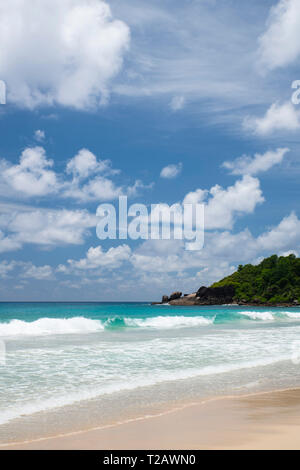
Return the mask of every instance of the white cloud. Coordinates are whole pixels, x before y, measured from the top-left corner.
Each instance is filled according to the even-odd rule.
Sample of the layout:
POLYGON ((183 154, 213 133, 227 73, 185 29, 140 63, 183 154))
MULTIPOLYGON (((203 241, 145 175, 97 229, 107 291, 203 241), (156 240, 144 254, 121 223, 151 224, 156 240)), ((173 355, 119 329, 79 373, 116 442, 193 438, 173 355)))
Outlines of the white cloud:
POLYGON ((174 96, 171 101, 170 104, 170 108, 174 111, 178 111, 184 108, 185 104, 185 100, 184 96, 174 96))
POLYGON ((95 174, 100 173, 111 173, 115 174, 119 173, 119 170, 112 170, 110 160, 97 160, 97 157, 91 152, 87 149, 81 149, 68 163, 66 169, 67 173, 72 174, 74 178, 79 179, 83 179, 95 174))
POLYGON ((0 264, 0 278, 6 278, 10 272, 14 271, 13 275, 14 279, 19 278, 23 279, 20 283, 24 285, 28 282, 24 279, 48 280, 54 280, 53 270, 51 266, 47 265, 41 266, 36 266, 31 262, 14 261, 16 260, 10 262, 6 261, 2 261, 0 264))
POLYGON ((203 203, 206 201, 205 200, 209 194, 209 190, 206 190, 198 189, 196 190, 191 192, 186 195, 183 202, 185 204, 198 204, 203 203))
POLYGON ((65 172, 60 174, 51 169, 54 165, 53 160, 48 159, 44 147, 26 148, 22 153, 19 164, 13 165, 3 158, 0 162, 0 194, 5 197, 17 198, 24 197, 28 198, 37 196, 44 197, 52 194, 59 198, 69 198, 77 200, 79 202, 102 201, 107 201, 117 199, 120 195, 136 196, 141 189, 150 189, 153 185, 144 185, 141 180, 136 180, 133 185, 126 186, 117 184, 113 181, 112 177, 119 175, 120 171, 112 168, 112 164, 110 160, 98 160, 96 156, 87 149, 81 149, 66 165, 65 172))
POLYGON ((160 176, 161 178, 170 179, 176 178, 181 172, 182 170, 182 163, 177 163, 179 164, 171 164, 165 167, 161 170, 160 176))
POLYGON ((270 15, 268 21, 267 29, 259 40, 259 51, 260 63, 269 70, 289 65, 298 59, 300 55, 300 44, 299 40, 300 20, 300 4, 298 0, 280 0, 276 5, 271 8, 270 15))
POLYGON ((189 283, 189 292, 193 291, 194 282, 197 289, 200 285, 208 285, 213 282, 220 279, 236 270, 239 264, 251 262, 255 263, 259 262, 265 257, 275 253, 286 255, 297 252, 300 246, 300 221, 296 215, 292 213, 277 225, 255 238, 248 229, 235 233, 227 231, 206 232, 204 250, 192 253, 184 250, 184 246, 181 242, 172 240, 145 241, 132 255, 130 260, 139 277, 144 273, 149 273, 148 282, 155 281, 155 275, 173 273, 171 279, 166 277, 161 282, 161 288, 169 283, 167 294, 172 291, 172 284, 176 279, 176 285, 173 285, 173 289, 182 289, 186 279, 189 283), (197 271, 196 277, 193 277, 196 269, 197 271))
POLYGON ((125 23, 113 18, 109 5, 101 0, 46 0, 38 3, 34 0, 12 0, 0 3, 0 42, 1 46, 0 59, 1 78, 8 83, 8 100, 20 106, 32 108, 37 106, 58 104, 83 109, 99 105, 107 100, 110 82, 121 69, 124 54, 129 45, 129 29, 125 23))
POLYGON ((97 157, 87 149, 81 149, 75 157, 70 160, 67 165, 66 170, 67 173, 72 175, 73 177, 72 181, 65 184, 65 188, 63 192, 64 197, 73 198, 83 202, 92 200, 103 201, 114 200, 123 194, 123 188, 118 186, 110 179, 105 176, 109 174, 114 175, 120 173, 120 171, 112 169, 110 160, 97 160, 97 157))
POLYGON ((199 190, 187 194, 182 203, 205 203, 205 230, 218 229, 231 229, 237 216, 253 213, 256 206, 264 201, 259 180, 249 175, 245 175, 242 179, 237 181, 234 185, 224 189, 218 185, 214 186, 208 191, 199 190))
POLYGON ((275 227, 258 237, 257 243, 259 248, 263 250, 272 250, 275 252, 282 250, 295 250, 299 249, 300 241, 300 221, 294 212, 290 214, 290 215, 286 217, 275 227))
POLYGON ((279 148, 275 151, 269 151, 264 154, 256 154, 252 157, 245 155, 233 161, 224 162, 222 166, 231 171, 232 174, 237 175, 255 175, 258 173, 267 171, 275 165, 282 162, 284 157, 289 150, 288 148, 279 148))
POLYGON ((13 270, 15 267, 16 263, 13 261, 11 262, 4 261, 0 262, 0 278, 6 278, 9 272, 13 270))
POLYGON ((98 268, 114 269, 120 267, 123 262, 129 260, 131 254, 131 250, 128 245, 124 244, 119 246, 115 248, 111 248, 106 252, 104 252, 101 246, 93 247, 89 248, 87 252, 86 257, 78 261, 74 260, 68 260, 68 267, 59 266, 59 272, 67 272, 77 270, 94 270, 98 268))
POLYGON ((139 254, 137 253, 132 255, 131 262, 134 268, 142 271, 155 273, 178 272, 182 267, 182 262, 177 255, 160 256, 139 254))
POLYGON ((134 184, 125 188, 125 195, 127 195, 129 197, 136 197, 140 192, 140 191, 145 189, 148 190, 153 188, 154 184, 155 183, 145 184, 140 180, 136 180, 134 184))
POLYGON ((46 136, 45 131, 41 130, 36 130, 34 134, 34 138, 39 142, 43 142, 44 141, 46 136))
MULTIPOLYGON (((227 229, 232 229, 237 218, 249 214, 253 213, 257 205, 262 203, 264 200, 259 180, 249 175, 244 175, 242 179, 238 180, 234 185, 226 188, 217 185, 208 190, 198 189, 187 194, 181 203, 175 203, 172 207, 172 215, 170 210, 170 206, 162 203, 154 205, 149 215, 139 216, 135 221, 141 224, 142 233, 150 234, 150 223, 152 221, 151 232, 159 234, 161 230, 161 225, 166 223, 170 230, 171 236, 176 227, 182 228, 183 204, 202 204, 204 207, 204 230, 227 229)), ((190 223, 195 230, 195 219, 188 221, 185 217, 185 221, 190 223)), ((198 230, 201 221, 198 221, 198 230)))
MULTIPOLYGON (((57 191, 57 183, 58 185, 56 174, 50 169, 53 165, 53 161, 48 159, 45 151, 42 147, 26 148, 20 158, 20 163, 16 165, 12 165, 5 160, 0 162, 2 184, 7 185, 9 192, 13 191, 17 193, 22 193, 28 197, 37 196, 43 196, 57 191)), ((1 190, 7 196, 7 191, 5 187, 1 190)))
POLYGON ((21 275, 21 277, 26 279, 29 278, 39 280, 49 280, 53 279, 53 274, 52 267, 48 265, 40 266, 36 266, 31 263, 24 263, 23 266, 24 270, 21 275))
POLYGON ((22 243, 21 243, 13 238, 8 236, 4 236, 6 235, 0 230, 0 253, 18 250, 22 248, 22 243))
POLYGON ((99 176, 80 186, 73 183, 65 190, 64 195, 66 197, 75 199, 82 202, 94 201, 108 201, 116 199, 123 194, 123 189, 115 185, 113 181, 107 178, 99 176))
MULTIPOLYGON (((198 289, 201 283, 206 285, 225 276, 234 271, 236 262, 240 262, 242 259, 247 259, 246 256, 255 253, 252 247, 247 248, 247 244, 252 242, 252 235, 247 231, 234 235, 229 232, 215 232, 207 234, 205 248, 201 251, 191 253, 184 250, 184 245, 173 240, 169 240, 157 241, 154 245, 152 240, 145 241, 133 254, 130 260, 135 269, 138 273, 176 273, 171 282, 176 281, 177 285, 174 285, 174 289, 181 289, 180 283, 184 278, 190 282, 188 292, 193 292, 193 281, 196 280, 195 289, 198 289), (243 251, 241 251, 246 243, 246 249, 245 257, 243 251), (193 278, 196 269, 196 279, 193 278)), ((171 292, 170 283, 169 285, 169 292, 171 292)))
POLYGON ((249 117, 245 118, 243 125, 244 125, 245 130, 249 130, 260 136, 265 136, 272 133, 276 131, 295 131, 300 129, 300 113, 289 101, 281 105, 277 103, 272 104, 271 106, 263 117, 249 117))
POLYGON ((29 209, 16 208, 10 213, 0 212, 0 226, 5 233, 0 240, 0 250, 5 251, 9 251, 20 248, 25 244, 34 244, 42 246, 47 246, 78 245, 84 243, 86 237, 90 235, 90 229, 96 226, 97 222, 97 217, 84 210, 76 210, 78 211, 64 210, 29 209))

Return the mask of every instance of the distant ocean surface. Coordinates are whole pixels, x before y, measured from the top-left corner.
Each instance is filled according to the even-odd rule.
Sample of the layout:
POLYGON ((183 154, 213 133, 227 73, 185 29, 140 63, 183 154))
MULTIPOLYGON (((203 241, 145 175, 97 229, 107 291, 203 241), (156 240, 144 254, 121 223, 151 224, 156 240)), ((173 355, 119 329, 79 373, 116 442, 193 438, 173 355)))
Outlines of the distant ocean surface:
POLYGON ((0 443, 34 438, 114 423, 162 412, 170 407, 219 395, 251 393, 262 390, 300 386, 300 308, 255 308, 231 306, 221 307, 175 307, 167 305, 153 306, 143 303, 0 303, 0 443))

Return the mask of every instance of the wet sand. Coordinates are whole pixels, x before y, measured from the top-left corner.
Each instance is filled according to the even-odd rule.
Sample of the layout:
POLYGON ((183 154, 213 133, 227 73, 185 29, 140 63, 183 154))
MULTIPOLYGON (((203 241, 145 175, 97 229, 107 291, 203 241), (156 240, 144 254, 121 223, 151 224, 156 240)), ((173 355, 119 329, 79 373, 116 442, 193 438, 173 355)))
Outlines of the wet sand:
POLYGON ((202 403, 188 405, 181 409, 173 410, 155 417, 144 418, 130 422, 109 427, 90 430, 19 444, 1 447, 3 449, 34 449, 38 450, 67 449, 115 450, 162 449, 270 449, 300 449, 300 389, 294 389, 237 397, 229 397, 209 400, 202 403))

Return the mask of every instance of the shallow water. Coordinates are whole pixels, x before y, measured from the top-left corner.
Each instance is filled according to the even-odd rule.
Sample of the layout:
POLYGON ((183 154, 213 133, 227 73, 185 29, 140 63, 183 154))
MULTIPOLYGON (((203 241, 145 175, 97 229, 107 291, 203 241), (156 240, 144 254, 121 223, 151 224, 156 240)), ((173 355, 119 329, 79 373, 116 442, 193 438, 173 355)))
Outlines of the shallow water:
POLYGON ((300 308, 256 308, 229 306, 223 307, 192 307, 154 306, 139 303, 37 304, 24 304, 2 303, 0 307, 0 342, 2 347, 0 357, 0 442, 6 442, 26 439, 100 425, 163 411, 168 407, 210 396, 258 391, 299 385, 300 339, 300 308))

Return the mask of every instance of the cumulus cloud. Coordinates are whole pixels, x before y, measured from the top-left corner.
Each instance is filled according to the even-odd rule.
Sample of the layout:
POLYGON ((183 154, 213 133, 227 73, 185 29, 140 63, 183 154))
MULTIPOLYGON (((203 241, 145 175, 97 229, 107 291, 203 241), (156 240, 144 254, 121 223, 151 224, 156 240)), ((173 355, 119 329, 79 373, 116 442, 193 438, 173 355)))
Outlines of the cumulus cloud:
POLYGON ((121 69, 124 55, 129 45, 130 34, 128 26, 123 22, 113 18, 109 5, 101 0, 46 0, 38 3, 34 0, 12 0, 0 3, 0 41, 1 45, 0 60, 1 77, 8 85, 8 100, 20 106, 32 108, 37 106, 57 104, 82 109, 91 108, 107 101, 111 81, 121 69), (13 30, 13 41, 11 35, 13 30))
POLYGON ((3 158, 0 162, 0 195, 7 197, 25 197, 30 198, 38 196, 43 197, 54 194, 56 197, 73 199, 79 202, 102 201, 107 201, 116 199, 123 194, 133 198, 141 189, 149 189, 153 185, 144 185, 142 181, 137 180, 131 185, 126 186, 115 183, 112 178, 120 173, 120 170, 114 169, 110 160, 100 160, 91 152, 87 149, 81 149, 67 164, 64 172, 60 174, 53 171, 54 164, 53 160, 47 158, 46 152, 43 147, 34 147, 23 150, 18 164, 13 165, 3 158))
POLYGON ((191 283, 195 280, 196 284, 194 288, 198 289, 200 284, 207 284, 223 277, 234 271, 236 263, 240 263, 243 259, 247 260, 247 256, 251 256, 256 253, 254 245, 255 241, 249 231, 245 231, 234 235, 229 232, 209 232, 206 237, 205 249, 191 253, 185 250, 183 244, 172 240, 159 241, 154 245, 152 240, 145 241, 132 255, 130 260, 135 269, 139 272, 144 273, 176 273, 177 286, 173 287, 179 289, 181 279, 190 279, 189 292, 191 292, 191 283), (246 250, 243 249, 246 243, 246 250))
POLYGON ((94 175, 97 173, 111 173, 115 174, 119 173, 119 170, 112 170, 110 160, 97 160, 97 157, 91 152, 87 149, 83 148, 68 162, 66 169, 67 173, 72 174, 74 178, 80 179, 89 177, 90 175, 94 175))
POLYGON ((22 279, 24 280, 20 282, 24 284, 28 282, 24 279, 49 280, 55 280, 52 267, 48 265, 40 266, 35 266, 32 262, 12 261, 11 262, 5 261, 0 262, 0 278, 6 278, 10 275, 8 274, 13 272, 13 277, 22 279))
POLYGON ((106 252, 103 251, 103 249, 100 245, 96 247, 90 247, 87 252, 86 257, 77 261, 69 259, 67 267, 62 265, 57 269, 61 272, 68 272, 76 270, 94 270, 99 268, 114 269, 120 267, 123 262, 129 260, 131 254, 131 250, 128 245, 124 244, 119 246, 115 248, 111 248, 106 252))
POLYGON ((182 169, 182 163, 177 163, 179 164, 171 164, 165 167, 161 170, 160 177, 166 179, 173 179, 175 178, 181 173, 182 169))
POLYGON ((294 212, 283 219, 278 225, 267 230, 256 238, 252 234, 248 229, 235 233, 228 231, 211 231, 206 233, 205 240, 205 248, 201 251, 191 253, 185 250, 183 245, 180 241, 168 240, 158 241, 148 240, 132 253, 130 260, 139 277, 147 273, 149 282, 155 282, 155 275, 165 275, 160 280, 162 285, 168 286, 170 292, 170 282, 175 282, 166 276, 172 272, 173 279, 176 272, 176 282, 175 289, 185 286, 185 280, 189 280, 189 293, 194 282, 197 289, 200 284, 207 285, 228 275, 234 271, 240 263, 259 262, 266 256, 276 253, 287 255, 300 249, 300 221, 294 212))
POLYGON ((277 251, 282 250, 288 250, 292 249, 296 250, 299 246, 300 242, 300 221, 295 213, 291 213, 290 215, 286 217, 275 227, 258 237, 258 244, 259 248, 264 249, 277 251))
POLYGON ((83 210, 72 211, 70 210, 59 210, 55 211, 37 210, 33 212, 18 213, 7 226, 7 230, 15 234, 15 240, 24 243, 31 243, 41 245, 52 246, 69 244, 72 245, 78 245, 83 243, 89 234, 89 229, 96 225, 96 217, 83 210))
POLYGON ((16 262, 14 261, 11 262, 3 261, 1 262, 0 263, 0 278, 6 278, 9 272, 10 272, 15 268, 16 262))
POLYGON ((263 117, 246 117, 243 123, 245 130, 249 130, 260 136, 265 136, 271 134, 276 131, 295 131, 300 129, 300 113, 296 109, 289 101, 281 105, 277 103, 272 104, 271 106, 263 117))
POLYGON ((187 194, 181 202, 176 203, 171 206, 162 203, 153 205, 149 214, 148 212, 140 215, 132 221, 134 226, 139 225, 145 239, 150 238, 150 231, 152 236, 159 238, 161 231, 173 237, 174 230, 179 233, 178 229, 182 229, 183 217, 185 221, 190 226, 185 225, 185 233, 190 230, 189 237, 195 238, 195 230, 213 230, 232 229, 237 218, 253 213, 257 205, 261 204, 264 200, 259 180, 249 175, 244 175, 242 179, 238 180, 234 185, 226 188, 216 185, 208 190, 198 189, 187 194), (185 214, 185 209, 184 205, 195 205, 197 204, 202 205, 204 210, 204 220, 200 219, 200 211, 198 212, 197 227, 195 221, 195 210, 185 214))
POLYGON ((117 187, 112 180, 102 177, 97 177, 87 183, 80 188, 72 188, 64 193, 68 197, 74 198, 81 201, 88 201, 92 200, 103 201, 107 201, 116 199, 124 193, 121 187, 117 187))
POLYGON ((232 174, 237 175, 255 175, 258 173, 267 171, 275 165, 280 164, 283 160, 285 155, 289 152, 289 148, 279 148, 275 151, 269 151, 263 154, 256 154, 252 157, 245 155, 233 161, 224 162, 222 166, 227 169, 231 171, 232 174))
POLYGON ((280 67, 286 66, 292 63, 298 59, 300 55, 299 30, 300 30, 300 4, 298 0, 280 0, 276 5, 271 8, 267 26, 267 29, 259 39, 259 56, 261 65, 270 70, 280 67))
POLYGON ((112 169, 110 160, 97 160, 97 157, 87 149, 82 149, 67 163, 66 172, 72 175, 74 179, 69 183, 67 183, 63 193, 65 197, 73 198, 82 201, 94 200, 103 201, 112 200, 118 198, 122 193, 122 188, 116 186, 115 183, 103 175, 112 174, 118 174, 120 170, 114 170, 112 169), (100 173, 101 173, 101 176, 95 176, 100 173), (91 177, 88 181, 85 180, 91 177))
POLYGON ((14 191, 17 193, 22 193, 28 196, 43 196, 57 191, 57 178, 55 173, 50 169, 53 165, 53 161, 48 159, 45 151, 42 147, 26 148, 22 153, 19 164, 15 165, 12 165, 5 160, 1 160, 0 164, 2 184, 4 183, 9 187, 9 192, 14 191))
POLYGON ((249 175, 245 175, 242 179, 237 181, 234 185, 225 189, 218 185, 214 186, 208 191, 198 190, 187 194, 183 202, 184 204, 197 203, 201 203, 205 205, 205 230, 218 229, 231 229, 237 216, 253 213, 257 205, 264 202, 259 180, 249 175))
POLYGON ((50 280, 54 278, 53 273, 52 267, 48 265, 40 266, 36 266, 31 263, 23 263, 25 264, 20 264, 24 267, 23 271, 20 276, 21 277, 25 279, 29 278, 39 280, 50 280))
POLYGON ((164 257, 152 255, 145 255, 136 253, 131 257, 131 262, 134 268, 142 271, 156 273, 177 272, 181 270, 183 266, 181 265, 183 264, 178 255, 169 255, 164 257))
POLYGON ((22 248, 22 243, 21 243, 12 237, 8 236, 4 236, 6 235, 0 230, 0 253, 18 250, 22 248))
POLYGON ((96 217, 85 210, 64 210, 36 209, 28 207, 8 205, 7 210, 4 205, 0 207, 0 251, 4 252, 17 250, 22 248, 24 244, 33 244, 41 246, 49 247, 69 245, 81 245, 90 234, 90 230, 95 227, 98 221, 96 217))

